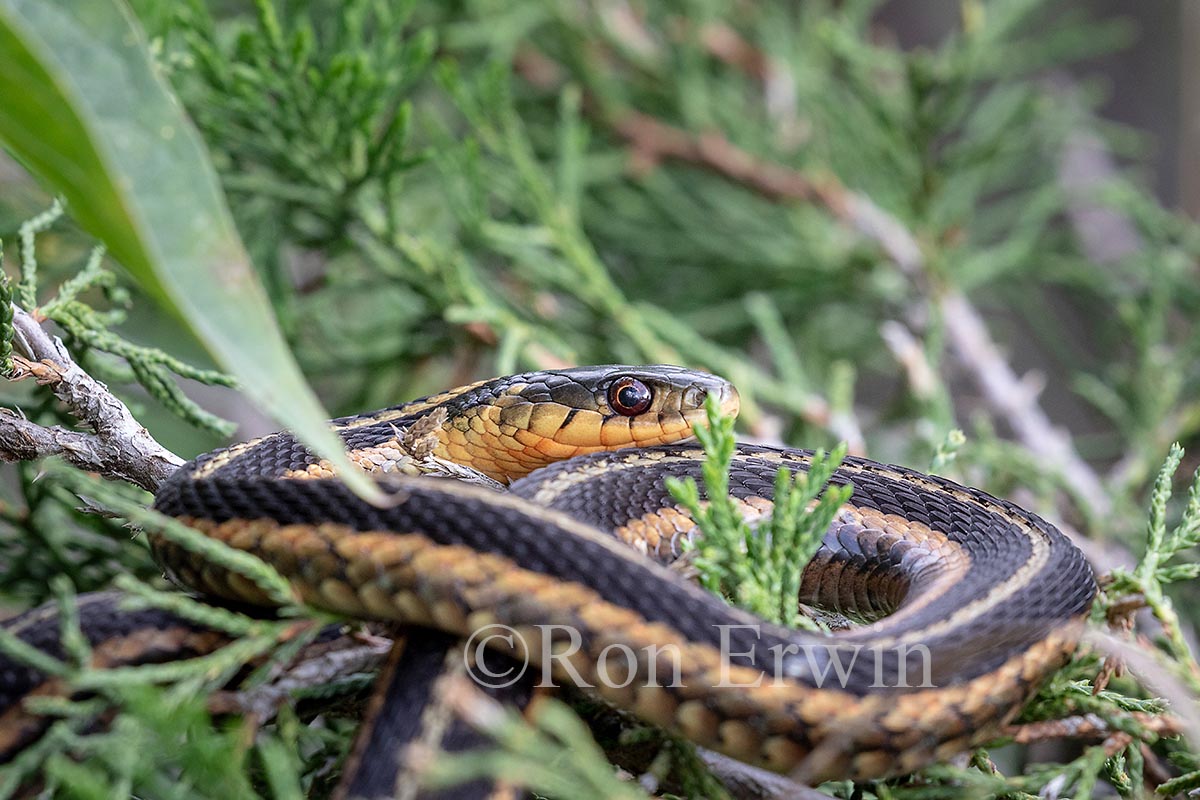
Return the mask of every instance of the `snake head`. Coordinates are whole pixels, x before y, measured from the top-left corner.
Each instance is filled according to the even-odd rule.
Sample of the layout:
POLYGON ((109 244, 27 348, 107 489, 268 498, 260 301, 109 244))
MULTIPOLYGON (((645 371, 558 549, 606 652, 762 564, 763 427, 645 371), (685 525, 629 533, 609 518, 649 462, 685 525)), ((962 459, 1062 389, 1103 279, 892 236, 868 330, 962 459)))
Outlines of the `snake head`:
POLYGON ((694 426, 704 421, 706 397, 716 395, 723 415, 737 414, 739 395, 730 382, 708 373, 667 365, 636 366, 604 365, 519 374, 484 383, 452 400, 435 455, 471 467, 505 484, 545 465, 586 453, 675 442, 692 436, 694 426))

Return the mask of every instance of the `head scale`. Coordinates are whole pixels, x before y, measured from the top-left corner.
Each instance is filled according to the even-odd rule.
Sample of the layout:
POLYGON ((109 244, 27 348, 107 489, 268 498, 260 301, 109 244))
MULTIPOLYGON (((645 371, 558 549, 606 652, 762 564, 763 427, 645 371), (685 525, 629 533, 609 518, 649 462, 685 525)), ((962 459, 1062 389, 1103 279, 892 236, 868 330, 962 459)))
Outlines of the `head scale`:
POLYGON ((469 466, 505 483, 551 463, 587 453, 674 442, 692 436, 692 427, 705 419, 705 397, 715 395, 724 414, 736 414, 740 403, 736 389, 727 381, 707 373, 668 365, 638 366, 606 365, 519 374, 487 382, 459 395, 447 404, 448 418, 442 427, 441 440, 435 455, 469 466))

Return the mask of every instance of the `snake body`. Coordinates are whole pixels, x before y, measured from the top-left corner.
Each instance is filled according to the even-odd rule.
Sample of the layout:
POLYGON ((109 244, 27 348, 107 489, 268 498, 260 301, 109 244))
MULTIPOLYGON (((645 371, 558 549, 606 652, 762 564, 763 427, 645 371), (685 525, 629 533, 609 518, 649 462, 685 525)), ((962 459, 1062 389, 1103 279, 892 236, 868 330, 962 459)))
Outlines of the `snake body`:
MULTIPOLYGON (((811 781, 901 774, 994 737, 1044 678, 1071 655, 1096 586, 1082 554, 1047 522, 1009 503, 944 479, 852 457, 831 478, 854 488, 804 575, 800 600, 865 622, 831 637, 788 630, 731 607, 666 566, 695 527, 662 486, 665 476, 699 477, 704 452, 679 442, 702 416, 704 396, 716 393, 726 411, 736 411, 737 392, 713 376, 667 367, 600 367, 499 378, 384 411, 334 421, 357 461, 377 472, 393 503, 377 508, 356 497, 287 433, 205 455, 182 468, 157 492, 155 507, 217 540, 260 557, 280 571, 308 603, 350 616, 414 624, 463 636, 499 624, 518 634, 490 644, 563 682, 579 683, 621 708, 733 757, 811 781), (476 469, 510 490, 422 476, 440 466, 453 475, 454 465, 476 469), (613 650, 633 654, 614 663, 613 650)), ((807 451, 740 445, 731 467, 731 492, 751 518, 768 513, 777 469, 805 470, 811 457, 807 451)), ((164 540, 153 541, 156 556, 180 581, 201 592, 243 602, 269 602, 260 589, 164 540)))

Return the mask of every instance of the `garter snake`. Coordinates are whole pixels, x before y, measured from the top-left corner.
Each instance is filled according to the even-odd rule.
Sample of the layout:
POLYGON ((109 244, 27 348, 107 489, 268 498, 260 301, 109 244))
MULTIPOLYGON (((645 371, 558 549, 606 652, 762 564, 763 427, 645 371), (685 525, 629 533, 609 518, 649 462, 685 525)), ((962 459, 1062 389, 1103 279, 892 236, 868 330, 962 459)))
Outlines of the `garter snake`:
MULTIPOLYGON (((702 416, 705 395, 716 392, 727 414, 737 410, 737 393, 721 379, 675 367, 585 367, 493 379, 376 413, 334 420, 355 461, 376 472, 394 502, 378 508, 357 498, 289 434, 278 434, 204 455, 181 468, 156 493, 155 507, 215 539, 260 557, 284 575, 307 603, 349 616, 406 623, 466 636, 488 625, 504 625, 518 635, 500 651, 548 668, 556 681, 581 683, 620 708, 728 755, 809 781, 901 774, 994 737, 1045 677, 1069 658, 1096 587, 1081 553, 1052 525, 1009 503, 938 477, 856 458, 848 458, 831 480, 854 488, 805 573, 799 600, 865 621, 832 637, 783 629, 729 606, 666 566, 694 526, 662 486, 665 476, 700 477, 703 451, 680 442, 702 416), (430 471, 453 475, 464 467, 511 486, 506 491, 426 476, 430 471), (605 654, 615 647, 635 654, 615 681, 605 654)), ((769 513, 776 471, 807 469, 810 452, 740 444, 731 466, 730 489, 751 518, 769 513)), ((240 602, 266 603, 262 590, 162 539, 151 540, 156 556, 178 580, 197 591, 240 602)), ((0 695, 0 756, 5 720, 28 685, 0 695)))

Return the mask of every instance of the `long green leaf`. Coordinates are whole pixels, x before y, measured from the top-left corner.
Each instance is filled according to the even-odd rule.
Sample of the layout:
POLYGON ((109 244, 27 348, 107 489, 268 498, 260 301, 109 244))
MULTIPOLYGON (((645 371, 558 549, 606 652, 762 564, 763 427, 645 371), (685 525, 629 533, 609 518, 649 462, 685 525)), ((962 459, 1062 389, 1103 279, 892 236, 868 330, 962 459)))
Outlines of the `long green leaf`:
POLYGON ((305 382, 277 326, 269 304, 236 231, 204 145, 150 59, 146 41, 123 0, 0 0, 0 138, 26 166, 66 199, 73 218, 101 240, 148 293, 190 325, 221 366, 237 377, 246 393, 323 456, 333 460, 361 493, 373 494, 373 486, 347 461, 340 441, 325 425, 325 413, 305 382))

